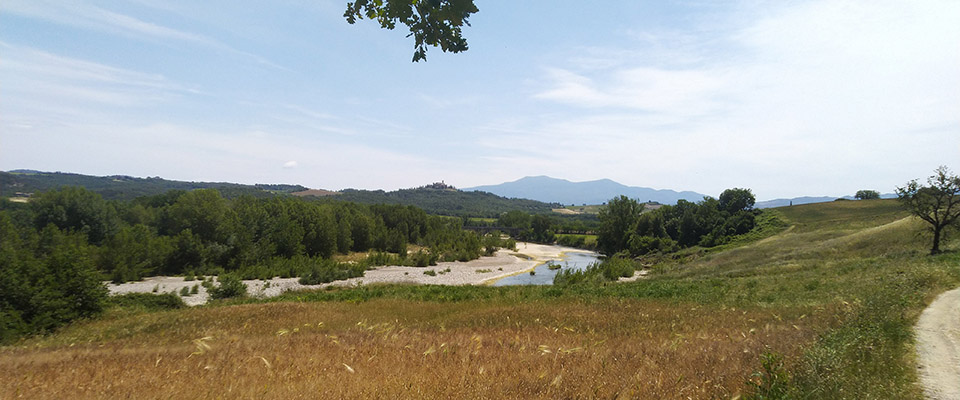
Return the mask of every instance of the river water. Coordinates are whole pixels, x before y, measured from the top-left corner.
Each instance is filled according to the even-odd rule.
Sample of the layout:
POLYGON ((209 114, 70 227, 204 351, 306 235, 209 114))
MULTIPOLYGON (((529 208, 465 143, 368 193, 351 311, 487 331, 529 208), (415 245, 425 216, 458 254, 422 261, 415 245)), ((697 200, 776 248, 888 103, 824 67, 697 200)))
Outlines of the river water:
POLYGON ((561 260, 551 262, 562 267, 556 270, 550 270, 548 266, 550 263, 543 264, 536 267, 534 276, 526 272, 521 274, 508 277, 496 281, 492 286, 521 285, 552 285, 554 277, 560 270, 580 270, 595 262, 598 262, 599 254, 595 253, 570 252, 565 254, 561 260))

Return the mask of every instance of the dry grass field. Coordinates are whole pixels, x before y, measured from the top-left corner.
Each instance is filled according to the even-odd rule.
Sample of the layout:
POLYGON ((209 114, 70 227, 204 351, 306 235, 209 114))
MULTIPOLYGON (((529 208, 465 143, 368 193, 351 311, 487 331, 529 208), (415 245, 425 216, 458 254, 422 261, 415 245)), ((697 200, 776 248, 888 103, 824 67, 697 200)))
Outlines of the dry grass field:
POLYGON ((506 305, 495 302, 428 303, 399 300, 376 300, 358 304, 338 303, 282 303, 241 305, 119 316, 72 327, 56 335, 0 351, 0 398, 565 398, 729 398, 741 394, 761 352, 773 350, 795 356, 826 325, 826 313, 800 309, 762 310, 634 300, 607 299, 594 302, 556 301, 506 305))

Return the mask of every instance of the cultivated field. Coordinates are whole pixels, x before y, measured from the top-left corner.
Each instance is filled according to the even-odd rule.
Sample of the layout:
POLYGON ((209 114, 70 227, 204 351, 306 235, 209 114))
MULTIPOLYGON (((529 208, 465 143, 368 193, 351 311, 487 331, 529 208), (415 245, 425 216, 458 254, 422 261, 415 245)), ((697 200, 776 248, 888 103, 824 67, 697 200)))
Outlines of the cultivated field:
MULTIPOLYGON (((921 398, 911 330, 921 310, 940 292, 960 285, 960 253, 929 257, 921 224, 909 217, 891 201, 864 201, 798 206, 778 210, 787 225, 773 233, 708 251, 693 249, 674 256, 644 261, 656 264, 649 278, 630 283, 574 287, 378 286, 291 293, 267 300, 247 300, 152 313, 134 308, 115 309, 99 320, 77 323, 51 335, 32 339, 0 349, 0 398, 563 398, 746 398, 756 394, 831 399, 921 398)), ((944 247, 958 248, 956 239, 944 247)))

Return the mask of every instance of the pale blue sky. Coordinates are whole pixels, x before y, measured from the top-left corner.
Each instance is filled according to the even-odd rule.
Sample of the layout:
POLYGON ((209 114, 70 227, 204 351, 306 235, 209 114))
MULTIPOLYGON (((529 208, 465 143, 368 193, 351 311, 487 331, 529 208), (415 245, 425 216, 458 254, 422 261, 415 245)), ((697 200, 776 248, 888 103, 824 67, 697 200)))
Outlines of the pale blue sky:
POLYGON ((715 195, 729 187, 751 187, 760 199, 809 195, 845 195, 866 188, 889 192, 909 179, 926 177, 940 164, 960 168, 960 1, 558 1, 483 1, 465 32, 471 50, 450 55, 431 48, 427 62, 411 63, 412 43, 403 30, 383 31, 368 20, 351 26, 341 18, 346 1, 190 1, 136 0, 125 2, 6 0, 0 2, 0 170, 23 168, 102 175, 160 176, 168 179, 262 183, 296 183, 316 188, 397 189, 442 180, 460 187, 499 183, 530 175, 547 175, 576 181, 609 178, 630 185, 695 191, 715 195))

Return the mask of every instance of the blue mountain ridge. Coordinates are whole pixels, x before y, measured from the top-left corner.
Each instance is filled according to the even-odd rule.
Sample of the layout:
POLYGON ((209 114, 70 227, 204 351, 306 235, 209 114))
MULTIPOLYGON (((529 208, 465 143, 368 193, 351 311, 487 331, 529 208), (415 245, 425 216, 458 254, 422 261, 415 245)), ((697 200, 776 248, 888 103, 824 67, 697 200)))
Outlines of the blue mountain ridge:
MULTIPOLYGON (((513 181, 499 184, 460 188, 464 191, 480 191, 492 193, 502 197, 530 199, 550 203, 559 203, 567 205, 602 204, 617 196, 622 195, 644 202, 652 201, 664 204, 675 204, 680 199, 695 202, 702 200, 706 195, 691 191, 679 191, 627 186, 609 179, 603 179, 591 181, 577 182, 545 176, 529 176, 513 181)), ((834 201, 839 197, 823 196, 804 196, 793 198, 783 198, 756 202, 755 208, 768 208, 834 201)), ((888 193, 880 195, 882 199, 896 198, 895 194, 888 193)), ((854 196, 843 196, 844 199, 853 200, 854 196)))
POLYGON ((460 189, 464 191, 482 191, 492 193, 503 197, 532 199, 544 202, 557 202, 567 205, 602 204, 617 196, 622 195, 644 202, 652 201, 664 204, 674 204, 680 199, 696 202, 702 200, 705 195, 690 191, 678 191, 663 189, 655 189, 644 187, 633 187, 624 185, 609 179, 604 179, 582 182, 573 182, 563 179, 552 178, 547 176, 528 176, 515 181, 494 185, 486 185, 460 189))

